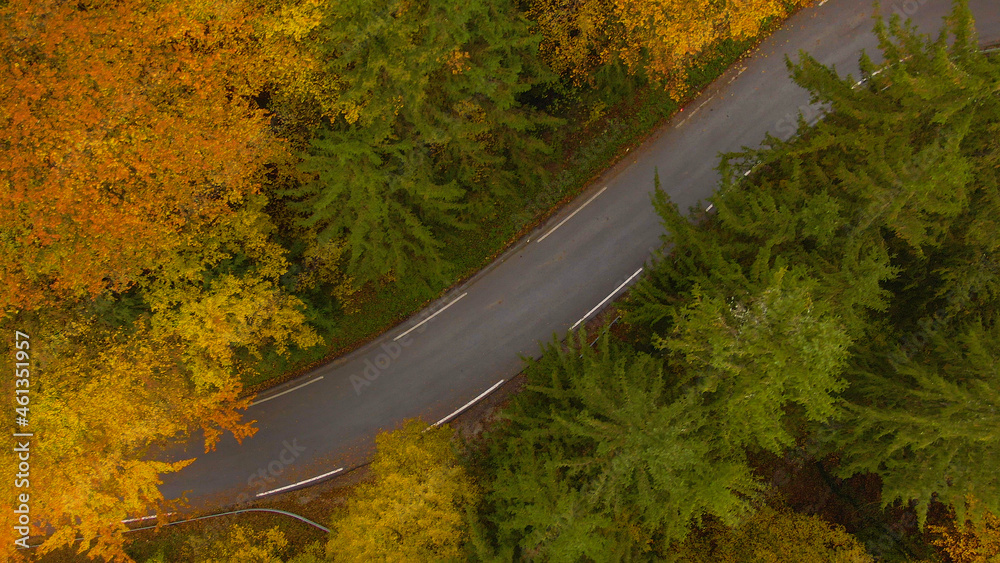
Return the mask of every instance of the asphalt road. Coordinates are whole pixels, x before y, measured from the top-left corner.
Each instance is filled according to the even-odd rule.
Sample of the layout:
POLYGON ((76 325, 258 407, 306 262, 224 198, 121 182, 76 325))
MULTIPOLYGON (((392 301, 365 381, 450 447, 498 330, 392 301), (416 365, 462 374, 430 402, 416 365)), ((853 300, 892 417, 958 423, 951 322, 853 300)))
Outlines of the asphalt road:
MULTIPOLYGON (((168 476, 161 490, 169 500, 184 493, 197 505, 229 504, 360 463, 370 450, 376 433, 417 415, 431 422, 440 420, 496 384, 519 373, 522 355, 537 356, 540 342, 564 333, 587 313, 633 277, 659 245, 663 229, 650 203, 654 172, 658 168, 663 186, 682 209, 705 200, 716 189, 718 153, 759 145, 766 132, 785 139, 792 134, 799 109, 809 112, 807 94, 788 79, 783 57, 805 50, 825 64, 834 64, 841 73, 857 74, 857 58, 862 49, 877 55, 876 42, 871 33, 871 0, 828 0, 793 16, 750 57, 731 69, 644 144, 609 171, 576 200, 505 253, 496 262, 421 313, 389 331, 369 345, 259 397, 245 417, 256 420, 259 432, 239 446, 231 437, 223 439, 214 453, 204 454, 196 442, 186 455, 198 459, 181 473, 168 476)), ((924 33, 936 33, 950 6, 950 0, 884 0, 883 12, 909 15, 924 33)), ((1000 0, 970 0, 982 43, 1000 41, 1000 0)))

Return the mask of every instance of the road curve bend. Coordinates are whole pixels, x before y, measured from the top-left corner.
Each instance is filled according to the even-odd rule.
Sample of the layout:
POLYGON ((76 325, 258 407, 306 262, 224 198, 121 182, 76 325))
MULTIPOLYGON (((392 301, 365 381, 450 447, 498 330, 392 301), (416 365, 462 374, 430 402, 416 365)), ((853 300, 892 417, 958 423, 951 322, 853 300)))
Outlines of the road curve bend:
MULTIPOLYGON (((798 112, 808 108, 808 95, 789 80, 783 59, 805 49, 824 64, 834 64, 841 73, 857 74, 858 53, 863 49, 875 56, 877 43, 871 32, 873 7, 870 0, 823 0, 793 16, 750 56, 729 70, 636 150, 632 151, 573 202, 512 247, 494 263, 420 313, 360 349, 259 397, 245 417, 257 421, 258 433, 239 446, 231 436, 222 440, 215 451, 204 455, 196 441, 170 455, 198 458, 190 467, 166 477, 161 489, 167 500, 186 495, 194 506, 226 505, 317 482, 363 461, 379 431, 394 428, 405 419, 418 416, 438 422, 521 369, 521 355, 537 356, 540 342, 565 332, 612 295, 625 290, 659 245, 662 228, 649 200, 656 168, 665 189, 682 210, 706 199, 716 187, 718 154, 760 144, 766 132, 785 139, 793 133, 798 112)), ((951 5, 950 0, 884 0, 883 13, 910 16, 923 33, 936 33, 951 5)), ((1000 0, 969 0, 983 44, 1000 41, 1000 0)))

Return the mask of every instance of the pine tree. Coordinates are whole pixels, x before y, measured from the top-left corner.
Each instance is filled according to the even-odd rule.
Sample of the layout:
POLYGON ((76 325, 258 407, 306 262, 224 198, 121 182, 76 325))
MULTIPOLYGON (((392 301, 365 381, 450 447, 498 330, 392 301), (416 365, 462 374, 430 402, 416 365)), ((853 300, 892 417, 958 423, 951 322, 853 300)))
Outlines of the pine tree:
POLYGON ((965 519, 965 499, 971 496, 982 500, 979 506, 996 514, 1000 511, 1000 482, 993 463, 1000 455, 1000 326, 985 327, 978 322, 961 327, 946 327, 926 335, 927 341, 916 349, 905 342, 889 349, 874 347, 864 350, 864 356, 858 359, 848 408, 851 414, 849 429, 843 428, 832 438, 843 447, 842 473, 873 472, 883 477, 883 503, 916 500, 922 504, 919 513, 923 517, 932 498, 953 506, 959 522, 965 519))
POLYGON ((733 298, 728 303, 716 298, 697 295, 682 311, 674 330, 665 337, 654 336, 653 346, 670 352, 681 376, 676 383, 679 388, 697 390, 700 409, 711 417, 711 432, 732 448, 763 449, 776 454, 793 445, 797 429, 806 421, 824 423, 838 413, 837 394, 847 386, 840 374, 846 364, 851 340, 824 304, 812 301, 804 280, 789 279, 784 271, 779 271, 770 287, 747 303, 733 298))
POLYGON ((315 179, 298 193, 313 193, 304 201, 311 215, 301 225, 319 230, 319 242, 325 243, 342 239, 348 251, 347 272, 360 284, 393 273, 400 277, 415 271, 441 275, 440 242, 434 228, 445 226, 455 228, 465 226, 456 219, 464 192, 455 182, 436 184, 432 181, 426 158, 410 143, 395 143, 378 151, 379 141, 358 138, 367 131, 340 132, 324 129, 311 141, 312 149, 301 169, 315 175, 315 179), (421 259, 429 263, 420 265, 421 259))
MULTIPOLYGON (((994 139, 1000 116, 995 84, 1000 83, 1000 64, 979 52, 971 15, 965 2, 957 1, 944 29, 933 41, 894 19, 887 26, 879 20, 876 29, 885 62, 877 67, 863 56, 860 63, 866 83, 860 88, 807 56, 791 69, 797 81, 812 90, 816 99, 829 104, 832 112, 816 129, 815 143, 840 149, 829 170, 853 195, 863 223, 880 228, 898 274, 885 287, 893 292, 887 314, 870 327, 872 337, 856 350, 848 376, 849 417, 834 438, 845 460, 841 474, 872 470, 883 478, 883 502, 920 500, 922 518, 933 495, 962 513, 966 494, 996 500, 998 480, 987 467, 1000 448, 996 416, 996 354, 998 277, 997 176, 998 148, 994 139)), ((996 512, 998 505, 990 500, 985 507, 996 512)))
POLYGON ((327 74, 337 77, 338 96, 326 113, 330 118, 303 158, 302 170, 314 179, 285 193, 296 200, 306 226, 318 226, 321 239, 343 238, 349 243, 348 271, 360 284, 393 273, 398 277, 410 273, 440 275, 443 267, 441 230, 472 226, 473 220, 491 214, 493 200, 516 193, 519 185, 538 178, 538 156, 548 150, 535 136, 537 128, 551 125, 554 121, 520 104, 517 98, 544 77, 533 56, 537 41, 529 34, 526 23, 507 0, 484 0, 460 5, 436 0, 415 4, 394 0, 385 0, 375 3, 354 1, 331 3, 321 34, 327 54, 327 74))
POLYGON ((752 421, 744 435, 773 437, 769 440, 739 438, 740 443, 774 450, 795 436, 780 432, 765 413, 779 405, 797 403, 805 408, 803 421, 818 422, 832 414, 838 392, 846 401, 845 417, 829 427, 837 432, 826 444, 843 458, 842 476, 869 470, 884 478, 884 501, 928 500, 935 493, 960 510, 964 494, 996 499, 996 478, 986 469, 999 441, 993 431, 995 352, 988 343, 998 327, 998 183, 997 179, 1000 64, 980 52, 967 3, 957 0, 943 32, 931 40, 895 19, 875 25, 885 63, 875 66, 867 56, 861 55, 862 82, 840 75, 805 54, 788 69, 825 109, 825 117, 813 126, 801 121, 797 136, 787 141, 768 137, 763 148, 726 156, 721 166, 723 183, 713 199, 715 214, 692 223, 658 189, 654 201, 668 231, 665 250, 628 305, 628 319, 651 332, 654 345, 687 358, 689 381, 706 372, 733 374, 719 380, 735 392, 720 395, 719 407, 752 421), (753 331, 741 333, 738 318, 757 308, 777 323, 755 322, 753 331), (782 308, 767 303, 779 274, 791 283, 782 308), (785 381, 747 399, 756 383, 785 381))
POLYGON ((582 332, 567 350, 556 344, 548 345, 541 359, 528 365, 529 391, 516 399, 509 415, 511 423, 490 453, 492 491, 488 498, 499 546, 517 546, 522 554, 542 554, 554 560, 617 559, 629 554, 661 553, 668 542, 683 537, 689 524, 708 512, 733 523, 758 488, 740 450, 714 438, 697 393, 673 391, 662 360, 601 337, 596 350, 589 348, 582 332))

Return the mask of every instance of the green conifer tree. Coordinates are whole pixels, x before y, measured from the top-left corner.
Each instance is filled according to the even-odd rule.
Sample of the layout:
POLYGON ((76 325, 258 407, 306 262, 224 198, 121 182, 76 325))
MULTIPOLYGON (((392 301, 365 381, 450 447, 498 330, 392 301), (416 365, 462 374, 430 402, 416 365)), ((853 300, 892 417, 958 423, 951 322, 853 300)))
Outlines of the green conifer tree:
POLYGON ((767 408, 796 404, 804 408, 804 421, 819 422, 836 412, 834 399, 840 391, 847 407, 824 443, 843 458, 842 476, 869 470, 884 478, 884 501, 939 498, 961 510, 966 494, 997 499, 997 479, 986 469, 1000 442, 994 432, 995 350, 986 342, 996 334, 1000 273, 998 168, 1000 148, 995 139, 1000 126, 1000 62, 980 52, 966 1, 957 0, 942 32, 931 40, 896 19, 875 24, 884 63, 861 56, 862 81, 840 76, 804 53, 789 69, 794 79, 826 108, 824 118, 813 126, 801 121, 797 137, 786 141, 768 137, 764 148, 725 156, 722 187, 712 199, 716 214, 692 223, 658 189, 654 201, 669 233, 665 250, 628 305, 628 319, 649 331, 656 347, 685 357, 687 382, 722 383, 718 407, 751 421, 738 443, 775 450, 795 436, 768 421, 767 408), (786 278, 782 301, 768 303, 778 273, 786 278), (769 321, 743 325, 737 321, 756 309, 769 321), (754 392, 762 382, 778 383, 754 392))
POLYGON ((497 546, 517 546, 519 553, 554 560, 616 560, 628 556, 663 553, 670 541, 682 539, 690 523, 708 512, 733 523, 759 488, 740 450, 716 439, 697 393, 673 391, 662 360, 613 342, 606 333, 592 350, 581 332, 568 348, 550 343, 541 359, 528 365, 529 391, 517 398, 509 414, 511 424, 495 442, 489 458, 492 487, 489 498, 497 546))
POLYGON ((536 180, 541 172, 538 156, 549 149, 537 137, 538 129, 552 124, 553 120, 519 103, 519 96, 545 77, 534 57, 537 44, 525 21, 508 0, 479 0, 458 5, 440 0, 413 3, 394 0, 373 2, 349 1, 332 3, 321 30, 327 55, 327 73, 336 77, 339 91, 326 114, 334 116, 314 138, 300 168, 313 179, 285 193, 303 215, 303 226, 318 227, 320 239, 343 238, 348 242, 348 272, 359 284, 388 274, 441 276, 445 263, 442 257, 442 229, 470 228, 480 218, 490 215, 495 199, 510 195, 524 183, 536 180))

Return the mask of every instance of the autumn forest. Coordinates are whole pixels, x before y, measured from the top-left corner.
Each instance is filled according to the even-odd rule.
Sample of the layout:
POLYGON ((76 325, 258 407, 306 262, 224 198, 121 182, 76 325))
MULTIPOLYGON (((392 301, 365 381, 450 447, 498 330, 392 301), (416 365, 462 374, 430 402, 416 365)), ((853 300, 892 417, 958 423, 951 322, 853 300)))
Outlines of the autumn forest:
MULTIPOLYGON (((126 518, 177 509, 158 490, 161 479, 191 463, 159 461, 153 451, 195 436, 209 452, 224 435, 243 440, 257 431, 246 411, 256 393, 343 353, 394 325, 481 268, 620 157, 799 9, 809 9, 807 0, 337 0, 0 0, 0 350, 17 359, 19 334, 31 335, 30 409, 18 431, 31 435, 31 549, 18 549, 18 514, 4 508, 2 560, 262 562, 377 561, 989 561, 1000 555, 1000 234, 1000 59, 981 51, 967 2, 956 0, 942 35, 925 36, 898 19, 872 19, 880 63, 859 52, 862 82, 841 75, 806 54, 788 62, 788 75, 828 110, 818 123, 800 121, 796 135, 722 157, 711 211, 679 209, 654 175, 654 206, 669 234, 637 285, 614 305, 617 319, 543 344, 540 360, 526 360, 522 386, 473 439, 415 421, 380 436, 367 476, 322 517, 330 532, 318 541, 297 542, 282 530, 235 523, 150 547, 127 533, 126 518), (821 489, 835 499, 813 511, 804 500, 821 489)), ((18 504, 16 449, 4 448, 4 507, 18 504)), ((15 397, 18 378, 3 378, 4 397, 15 397)))

